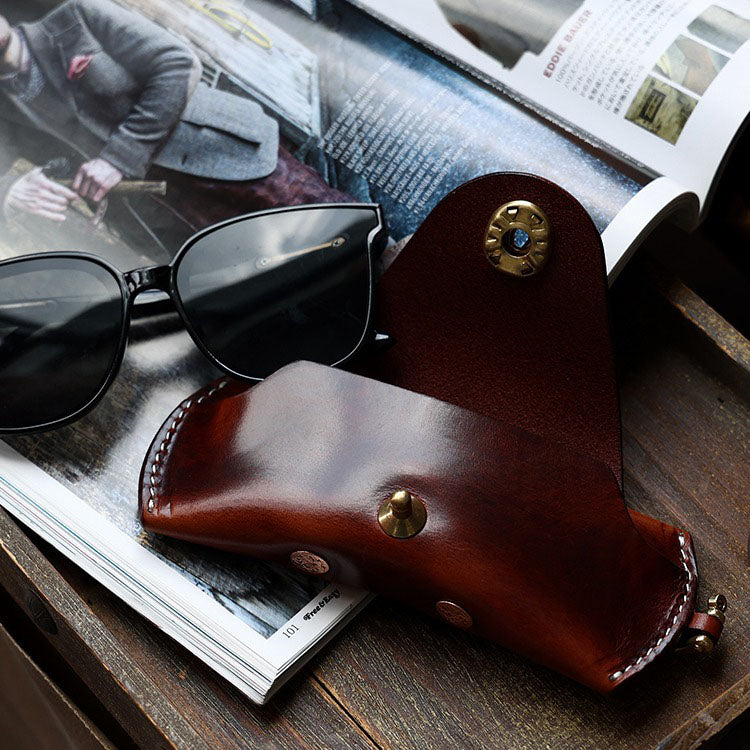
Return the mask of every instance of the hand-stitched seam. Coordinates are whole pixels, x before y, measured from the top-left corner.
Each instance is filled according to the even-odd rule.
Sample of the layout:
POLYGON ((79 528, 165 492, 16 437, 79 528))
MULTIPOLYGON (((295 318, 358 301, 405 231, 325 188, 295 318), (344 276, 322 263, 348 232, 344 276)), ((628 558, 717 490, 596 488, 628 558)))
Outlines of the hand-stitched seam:
POLYGON ((663 635, 657 639, 655 643, 646 650, 642 651, 638 658, 626 667, 609 675, 610 681, 614 681, 625 675, 630 671, 637 667, 642 661, 650 656, 656 648, 660 646, 664 640, 669 638, 672 633, 678 626, 678 621, 683 610, 687 603, 689 597, 692 574, 688 565, 688 558, 686 550, 686 538, 681 532, 678 536, 683 568, 687 576, 685 587, 685 591, 681 598, 679 606, 667 629, 663 635))
POLYGON ((177 431, 177 427, 190 410, 215 394, 228 384, 230 380, 224 380, 196 399, 186 401, 174 418, 152 460, 149 481, 149 497, 147 505, 147 511, 153 514, 158 498, 157 488, 162 460, 167 456, 171 442, 177 431))

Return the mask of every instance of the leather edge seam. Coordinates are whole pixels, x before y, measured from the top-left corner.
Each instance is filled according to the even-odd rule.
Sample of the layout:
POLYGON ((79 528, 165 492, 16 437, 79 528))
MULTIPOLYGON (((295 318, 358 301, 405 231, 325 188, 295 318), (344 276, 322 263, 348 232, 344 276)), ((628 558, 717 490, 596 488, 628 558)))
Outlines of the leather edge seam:
POLYGON ((224 379, 197 398, 191 398, 184 402, 173 418, 160 443, 150 460, 149 483, 149 499, 147 505, 147 512, 152 513, 156 509, 159 498, 157 487, 159 483, 159 475, 163 460, 168 457, 172 441, 178 430, 178 426, 192 409, 214 395, 230 383, 229 379, 224 379))
POLYGON ((661 636, 650 646, 642 650, 636 659, 625 667, 609 674, 609 680, 614 683, 619 683, 636 672, 652 660, 667 646, 671 639, 677 632, 681 625, 680 619, 691 597, 693 581, 698 577, 691 569, 691 559, 688 549, 689 542, 686 533, 679 531, 678 536, 682 567, 686 575, 684 591, 678 600, 679 604, 675 613, 674 605, 670 611, 671 616, 674 611, 673 617, 667 619, 667 628, 661 636))

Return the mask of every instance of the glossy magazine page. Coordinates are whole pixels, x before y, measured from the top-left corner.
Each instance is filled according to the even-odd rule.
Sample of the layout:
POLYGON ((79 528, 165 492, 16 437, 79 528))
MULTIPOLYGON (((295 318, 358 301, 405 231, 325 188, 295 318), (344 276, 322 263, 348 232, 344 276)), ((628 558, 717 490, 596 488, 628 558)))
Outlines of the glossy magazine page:
POLYGON ((250 560, 159 540, 137 533, 127 512, 129 501, 119 503, 116 493, 108 492, 103 506, 96 501, 103 495, 101 481, 89 492, 53 477, 62 463, 70 469, 76 461, 55 461, 50 474, 6 445, 0 443, 0 504, 123 600, 153 622, 258 703, 265 702, 286 677, 370 600, 371 596, 346 586, 315 584, 280 569, 250 560))
MULTIPOLYGON (((147 178, 166 187, 166 196, 139 191, 109 195, 108 208, 74 205, 68 216, 94 210, 106 240, 69 226, 62 237, 58 225, 31 220, 17 200, 4 195, 6 212, 16 233, 9 244, 21 251, 52 245, 97 250, 120 241, 111 254, 122 268, 147 258, 167 259, 196 229, 240 213, 280 205, 348 200, 382 203, 394 240, 409 236, 443 195, 466 180, 493 171, 521 171, 539 174, 562 185, 583 203, 600 229, 604 230, 642 186, 547 124, 346 3, 319 4, 315 17, 284 0, 121 0, 119 7, 110 0, 79 0, 73 5, 95 26, 106 8, 133 11, 138 19, 151 19, 196 56, 188 90, 174 102, 168 77, 160 97, 148 98, 145 116, 128 123, 139 88, 126 85, 126 105, 99 53, 77 56, 83 69, 59 71, 68 109, 55 112, 48 97, 32 109, 21 102, 4 109, 2 168, 7 176, 27 174, 32 166, 47 167, 47 173, 71 179, 90 154, 103 152, 130 177, 147 178), (65 115, 71 106, 106 111, 106 123, 87 123, 86 143, 65 115), (114 129, 115 143, 106 147, 105 135, 114 129), (280 146, 276 146, 274 124, 280 131, 280 146), (52 115, 39 114, 43 104, 52 115)), ((32 33, 45 8, 61 13, 70 3, 56 5, 47 1, 39 6, 19 3, 10 18, 32 33)), ((134 55, 128 61, 128 74, 142 81, 150 60, 134 55)), ((135 32, 132 23, 122 30, 108 24, 114 40, 135 32)), ((89 40, 89 48, 109 42, 89 40)))
POLYGON ((552 3, 541 0, 416 0, 406 3, 395 0, 351 0, 357 5, 448 59, 503 90, 544 115, 609 152, 646 175, 667 177, 697 195, 703 208, 725 155, 750 111, 750 91, 746 84, 750 53, 750 2, 746 0, 631 0, 562 0, 552 3))

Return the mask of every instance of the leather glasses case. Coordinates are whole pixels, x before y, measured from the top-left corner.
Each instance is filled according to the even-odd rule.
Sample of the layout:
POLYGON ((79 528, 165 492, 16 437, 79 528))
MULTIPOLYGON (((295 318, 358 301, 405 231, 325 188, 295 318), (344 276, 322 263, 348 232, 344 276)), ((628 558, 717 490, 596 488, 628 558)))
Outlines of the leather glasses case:
POLYGON ((389 595, 505 645, 603 692, 663 651, 689 617, 697 577, 688 535, 679 533, 680 561, 677 565, 652 547, 632 524, 611 471, 600 461, 509 425, 444 402, 356 375, 307 362, 287 366, 250 390, 235 384, 198 393, 167 422, 147 461, 143 487, 143 523, 151 531, 279 562, 293 561, 331 579, 389 595), (398 515, 391 497, 400 490, 411 495, 401 513, 409 538, 392 537, 387 514, 398 515))
MULTIPOLYGON (((165 423, 146 457, 141 482, 141 518, 147 530, 300 566, 331 579, 385 593, 497 641, 604 693, 638 673, 691 624, 697 572, 688 533, 628 510, 622 499, 619 407, 608 324, 604 259, 598 231, 580 204, 553 183, 527 175, 499 174, 476 179, 452 192, 436 207, 378 284, 378 326, 397 342, 390 350, 358 366, 370 379, 309 364, 291 365, 254 388, 221 380, 180 405, 165 423), (490 241, 501 214, 520 200, 531 205, 546 221, 545 263, 528 275, 499 272, 490 241), (424 513, 424 526, 408 539, 391 537, 378 518, 407 513, 424 513)), ((718 625, 702 614, 703 625, 718 625)))

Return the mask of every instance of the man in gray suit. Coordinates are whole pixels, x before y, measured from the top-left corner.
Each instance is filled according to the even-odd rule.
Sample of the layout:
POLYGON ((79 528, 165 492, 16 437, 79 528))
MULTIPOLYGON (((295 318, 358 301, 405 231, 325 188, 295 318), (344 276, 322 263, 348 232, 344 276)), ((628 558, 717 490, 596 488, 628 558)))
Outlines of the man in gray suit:
MULTIPOLYGON (((40 20, 13 27, 0 15, 0 137, 0 171, 7 172, 17 154, 34 150, 33 162, 40 164, 45 147, 63 148, 80 165, 73 178, 71 190, 47 178, 38 167, 25 175, 0 177, 0 201, 6 216, 18 212, 36 215, 55 221, 63 221, 70 201, 78 196, 100 202, 123 178, 166 177, 183 208, 190 196, 207 191, 223 206, 209 218, 224 218, 237 203, 237 213, 259 207, 253 198, 259 195, 265 204, 273 201, 274 184, 264 184, 275 172, 279 153, 278 126, 256 102, 200 84, 200 64, 191 50, 168 32, 138 14, 106 0, 67 0, 40 20)), ((341 195, 327 187, 320 178, 282 149, 284 184, 280 186, 278 202, 316 201, 329 191, 328 201, 341 195), (297 191, 291 183, 304 184, 297 191)))

